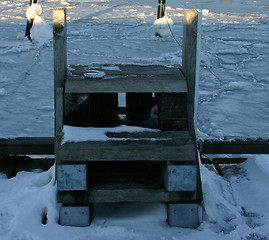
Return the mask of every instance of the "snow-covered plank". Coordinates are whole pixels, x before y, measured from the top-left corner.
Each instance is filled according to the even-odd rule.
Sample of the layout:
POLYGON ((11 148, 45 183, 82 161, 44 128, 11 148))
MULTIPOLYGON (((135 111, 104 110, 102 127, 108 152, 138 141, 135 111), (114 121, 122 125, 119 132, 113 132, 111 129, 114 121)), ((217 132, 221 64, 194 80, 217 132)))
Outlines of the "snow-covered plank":
POLYGON ((105 72, 106 75, 128 75, 132 74, 139 75, 177 75, 180 79, 184 79, 184 77, 181 71, 181 67, 179 66, 173 66, 151 65, 147 66, 137 65, 86 65, 70 65, 70 72, 74 75, 82 75, 88 71, 94 70, 101 71, 105 72))
POLYGON ((56 150, 57 156, 59 161, 137 161, 176 161, 193 162, 195 159, 195 147, 188 133, 188 132, 165 132, 150 133, 148 132, 142 133, 119 133, 120 136, 115 136, 118 134, 110 135, 109 141, 95 141, 72 143, 68 143, 58 146, 56 150))
POLYGON ((186 81, 181 79, 176 75, 163 76, 159 75, 154 76, 148 75, 149 76, 135 75, 119 75, 115 76, 106 76, 102 79, 98 78, 72 77, 67 77, 65 85, 65 92, 68 93, 116 93, 121 92, 126 93, 130 92, 141 93, 147 93, 151 92, 160 93, 170 92, 177 93, 187 92, 187 86, 186 81))

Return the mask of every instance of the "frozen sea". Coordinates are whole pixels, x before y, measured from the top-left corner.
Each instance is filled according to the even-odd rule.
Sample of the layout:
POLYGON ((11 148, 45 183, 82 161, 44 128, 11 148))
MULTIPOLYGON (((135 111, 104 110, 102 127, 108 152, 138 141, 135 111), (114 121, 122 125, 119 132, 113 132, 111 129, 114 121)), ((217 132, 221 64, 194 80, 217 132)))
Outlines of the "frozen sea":
MULTIPOLYGON (((68 48, 68 64, 157 64, 168 65, 181 63, 182 48, 170 37, 158 40, 154 35, 152 24, 156 18, 157 0, 85 0, 81 1, 55 0, 39 1, 43 11, 40 19, 33 27, 33 44, 24 38, 26 23, 25 13, 30 1, 20 0, 0 0, 0 138, 9 138, 27 136, 54 136, 53 97, 53 47, 51 35, 52 29, 52 10, 57 7, 67 8, 68 48)), ((92 225, 86 229, 58 226, 58 208, 56 202, 56 191, 53 167, 47 172, 21 172, 15 177, 11 179, 0 173, 0 240, 73 239, 77 240, 96 239, 156 239, 165 240, 188 239, 223 239, 264 240, 269 239, 269 157, 265 155, 251 155, 245 163, 224 169, 225 177, 217 176, 213 171, 201 166, 202 184, 204 197, 203 208, 203 222, 198 229, 192 230, 169 227, 166 223, 166 206, 160 203, 154 204, 142 204, 100 205, 96 206, 92 225), (45 213, 49 222, 44 226, 40 220, 45 213)), ((269 112, 269 0, 246 0, 193 0, 187 1, 167 0, 166 13, 174 21, 173 32, 180 44, 182 40, 183 8, 200 8, 203 12, 201 62, 198 122, 199 133, 203 138, 243 137, 256 137, 269 138, 269 112)))
MULTIPOLYGON (((37 136, 53 136, 53 49, 51 35, 43 33, 52 29, 52 9, 58 7, 66 7, 68 23, 68 64, 88 64, 92 63, 109 64, 157 64, 168 65, 181 63, 181 48, 171 36, 162 40, 155 38, 152 26, 156 17, 156 1, 105 0, 89 1, 40 1, 43 10, 42 17, 47 24, 46 28, 42 25, 41 30, 33 32, 34 40, 31 44, 24 36, 26 21, 25 12, 28 5, 27 1, 0 1, 0 103, 0 137, 37 136)), ((199 98, 198 127, 201 132, 211 137, 237 136, 244 137, 268 137, 269 109, 269 73, 268 68, 269 42, 269 1, 246 1, 234 0, 218 1, 206 0, 185 2, 181 1, 169 0, 166 9, 168 17, 173 19, 173 33, 180 44, 182 40, 182 24, 183 8, 196 8, 203 9, 202 41, 201 58, 201 74, 199 88, 199 98)))

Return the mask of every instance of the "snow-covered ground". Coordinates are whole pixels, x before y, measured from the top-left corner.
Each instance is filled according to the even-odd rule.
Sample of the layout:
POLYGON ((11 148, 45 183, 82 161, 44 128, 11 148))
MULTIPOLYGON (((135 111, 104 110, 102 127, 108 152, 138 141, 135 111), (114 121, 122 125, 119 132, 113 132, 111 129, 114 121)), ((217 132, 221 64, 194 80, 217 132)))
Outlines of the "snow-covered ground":
MULTIPOLYGON (((66 7, 68 20, 68 64, 108 63, 113 64, 177 64, 181 62, 181 47, 170 37, 156 40, 152 26, 156 18, 157 0, 85 0, 81 1, 55 0, 40 1, 43 11, 40 19, 33 25, 32 44, 24 37, 26 18, 25 13, 30 1, 20 0, 0 0, 0 137, 37 136, 53 136, 53 57, 51 33, 52 29, 52 9, 58 7, 66 7)), ((226 168, 223 179, 201 165, 204 200, 203 222, 197 230, 193 230, 170 227, 166 224, 166 206, 162 204, 126 204, 96 205, 92 225, 87 228, 74 228, 57 225, 58 218, 53 169, 47 172, 21 172, 13 179, 6 179, 4 175, 0 174, 0 240, 77 239, 159 239, 163 240, 188 239, 269 239, 269 157, 264 154, 250 157, 244 164, 226 168), (48 220, 46 225, 41 224, 42 216, 47 214, 48 220)), ((180 44, 182 37, 183 8, 198 8, 203 10, 202 56, 199 101, 198 127, 202 136, 221 138, 225 136, 258 137, 269 137, 268 125, 269 121, 269 57, 269 0, 241 0, 193 0, 187 1, 167 0, 167 14, 173 21, 173 32, 180 44)))

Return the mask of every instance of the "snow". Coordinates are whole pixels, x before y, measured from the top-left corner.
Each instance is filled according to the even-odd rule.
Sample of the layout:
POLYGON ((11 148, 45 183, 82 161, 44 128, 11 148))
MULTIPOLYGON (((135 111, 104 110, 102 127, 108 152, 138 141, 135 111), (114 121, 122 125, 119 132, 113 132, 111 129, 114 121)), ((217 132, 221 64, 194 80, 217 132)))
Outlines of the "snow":
POLYGON ((6 94, 6 92, 4 88, 0 88, 0 96, 2 96, 6 94))
POLYGON ((0 239, 10 240, 17 239, 27 240, 32 239, 92 239, 188 239, 268 239, 269 233, 269 196, 267 192, 269 181, 269 172, 263 168, 269 165, 268 156, 264 155, 249 157, 245 163, 228 168, 224 171, 225 177, 218 176, 211 170, 201 165, 201 172, 204 200, 203 223, 196 229, 184 229, 168 226, 166 222, 166 207, 164 203, 105 204, 97 204, 93 206, 94 211, 91 226, 82 228, 58 225, 58 216, 59 206, 56 199, 56 189, 53 166, 49 171, 40 173, 34 172, 19 172, 15 178, 8 179, 1 173, 0 178, 0 189, 1 193, 0 212, 0 239), (47 224, 42 224, 43 216, 47 216, 47 224))
MULTIPOLYGON (((78 127, 64 125, 63 130, 63 137, 62 144, 64 144, 70 142, 75 142, 96 141, 106 141, 113 140, 113 138, 106 137, 106 133, 120 133, 124 132, 124 133, 145 132, 156 132, 160 131, 156 129, 145 128, 133 126, 122 125, 117 127, 110 128, 78 127)), ((122 141, 122 138, 117 139, 122 141)))
MULTIPOLYGON (((40 2, 43 11, 41 17, 46 24, 41 27, 35 20, 31 35, 34 41, 31 45, 24 36, 26 22, 25 13, 28 6, 27 1, 17 0, 16 2, 10 1, 2 1, 0 13, 1 44, 0 53, 0 89, 5 88, 6 94, 1 96, 0 109, 6 117, 0 118, 0 125, 5 127, 0 129, 0 137, 33 136, 53 136, 53 108, 46 111, 40 109, 41 106, 53 106, 53 73, 52 30, 52 9, 59 7, 67 7, 68 55, 68 64, 108 64, 117 67, 118 64, 152 64, 173 65, 181 62, 182 50, 175 42, 172 36, 160 39, 156 38, 153 27, 156 16, 156 3, 152 1, 145 2, 140 0, 136 1, 119 0, 113 1, 63 1, 53 0, 40 2), (14 109, 22 118, 14 118, 14 109), (31 134, 23 129, 32 129, 31 134)), ((198 127, 201 131, 211 137, 235 136, 250 137, 254 136, 268 137, 267 124, 269 120, 268 108, 268 58, 268 33, 269 29, 268 20, 268 3, 264 0, 259 2, 238 0, 220 1, 216 2, 209 0, 181 2, 170 0, 166 7, 166 14, 174 23, 172 30, 179 43, 182 43, 183 8, 198 8, 203 9, 202 43, 202 55, 198 116, 198 127), (253 111, 259 119, 259 124, 250 116, 253 111), (240 124, 243 117, 245 124, 240 124)))
POLYGON ((36 16, 34 20, 33 25, 31 31, 31 37, 33 40, 43 44, 48 43, 49 45, 50 40, 52 40, 53 35, 51 26, 43 20, 40 16, 36 16))
MULTIPOLYGON (((37 136, 53 136, 54 132, 53 74, 52 9, 59 7, 67 7, 68 51, 68 64, 108 64, 116 69, 118 64, 156 64, 171 65, 180 63, 182 51, 171 36, 160 39, 156 38, 153 27, 156 16, 157 5, 156 1, 128 0, 82 0, 56 0, 40 1, 43 10, 42 16, 36 15, 32 30, 33 44, 24 38, 26 23, 25 13, 28 7, 29 1, 15 0, 0 1, 0 132, 0 137, 7 138, 37 136)), ((11 179, 0 173, 0 240, 74 239, 78 240, 95 239, 158 239, 162 240, 191 239, 269 239, 269 195, 267 190, 269 182, 269 155, 247 155, 248 159, 244 164, 224 167, 224 177, 220 177, 211 169, 201 165, 201 174, 204 199, 203 206, 203 221, 199 228, 194 230, 169 227, 165 221, 167 217, 165 204, 160 203, 148 204, 94 204, 93 221, 91 227, 79 228, 58 225, 58 205, 56 201, 56 189, 54 173, 54 167, 46 172, 21 172, 11 179), (41 224, 47 214, 47 224, 41 224)), ((172 30, 178 41, 182 42, 183 8, 203 9, 201 72, 199 87, 198 132, 201 137, 218 138, 239 136, 243 138, 252 137, 269 137, 268 124, 269 120, 268 55, 269 9, 268 0, 251 1, 237 0, 194 0, 182 2, 174 0, 167 0, 166 14, 174 23, 172 30)), ((101 132, 101 138, 106 133, 101 132)))
POLYGON ((101 71, 93 70, 88 70, 88 72, 83 74, 85 77, 94 78, 103 78, 105 76, 105 72, 101 71))

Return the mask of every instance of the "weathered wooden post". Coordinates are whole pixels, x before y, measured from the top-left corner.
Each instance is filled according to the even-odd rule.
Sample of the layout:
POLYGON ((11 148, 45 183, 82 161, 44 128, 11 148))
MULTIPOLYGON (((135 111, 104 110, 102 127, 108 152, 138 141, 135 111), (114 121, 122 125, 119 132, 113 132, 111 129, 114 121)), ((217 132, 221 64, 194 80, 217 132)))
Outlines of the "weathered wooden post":
MULTIPOLYGON (((58 143, 57 139, 61 136, 62 132, 63 120, 63 88, 64 82, 66 78, 67 72, 67 44, 66 21, 66 9, 62 8, 53 10, 53 31, 54 53, 54 94, 55 116, 55 137, 56 141, 55 150, 57 149, 57 143, 58 143)), ((54 153, 57 154, 57 151, 54 153)))
MULTIPOLYGON (((60 102, 58 101, 63 101, 63 95, 56 98, 57 94, 62 94, 61 88, 63 87, 64 83, 67 73, 67 48, 66 17, 66 9, 60 8, 53 10, 53 30, 54 52, 54 85, 55 99, 54 97, 55 105, 55 116, 62 114, 58 111, 63 111, 61 106, 59 106, 60 102)), ((57 137, 61 134, 62 130, 61 128, 62 124, 59 124, 56 120, 60 117, 55 117, 55 137, 57 137)), ((61 120, 63 117, 60 118, 61 120)))
MULTIPOLYGON (((53 10, 53 29, 54 51, 54 79, 55 123, 55 149, 56 171, 57 187, 58 191, 79 190, 77 191, 86 190, 87 176, 87 168, 86 164, 67 164, 65 165, 61 164, 61 160, 58 155, 58 150, 61 144, 62 130, 64 122, 64 104, 67 94, 64 93, 64 86, 67 75, 67 41, 66 18, 66 9, 62 8, 53 10), (65 176, 70 176, 66 180, 65 176)), ((90 221, 90 210, 89 206, 67 206, 63 204, 60 209, 60 224, 64 225, 83 226, 89 225, 90 221)))
POLYGON ((187 80, 188 92, 187 98, 188 110, 188 127, 192 138, 195 143, 196 141, 196 129, 197 117, 198 95, 199 72, 200 70, 200 50, 201 34, 201 30, 202 12, 199 10, 190 9, 186 9, 184 12, 183 40, 182 53, 182 69, 183 73, 187 80))
MULTIPOLYGON (((198 85, 200 65, 200 49, 201 27, 201 11, 197 10, 184 10, 183 44, 182 67, 182 71, 186 79, 188 88, 187 95, 187 126, 194 145, 196 149, 194 161, 192 165, 168 165, 166 170, 165 181, 169 191, 169 183, 173 188, 178 183, 182 184, 183 180, 180 180, 180 177, 185 176, 188 181, 188 192, 192 187, 195 192, 196 203, 174 203, 168 205, 168 221, 170 225, 182 227, 192 227, 194 228, 199 226, 201 219, 201 207, 198 205, 202 198, 199 166, 197 153, 196 138, 197 105, 198 95, 198 85)), ((170 98, 168 102, 172 102, 170 98)))

